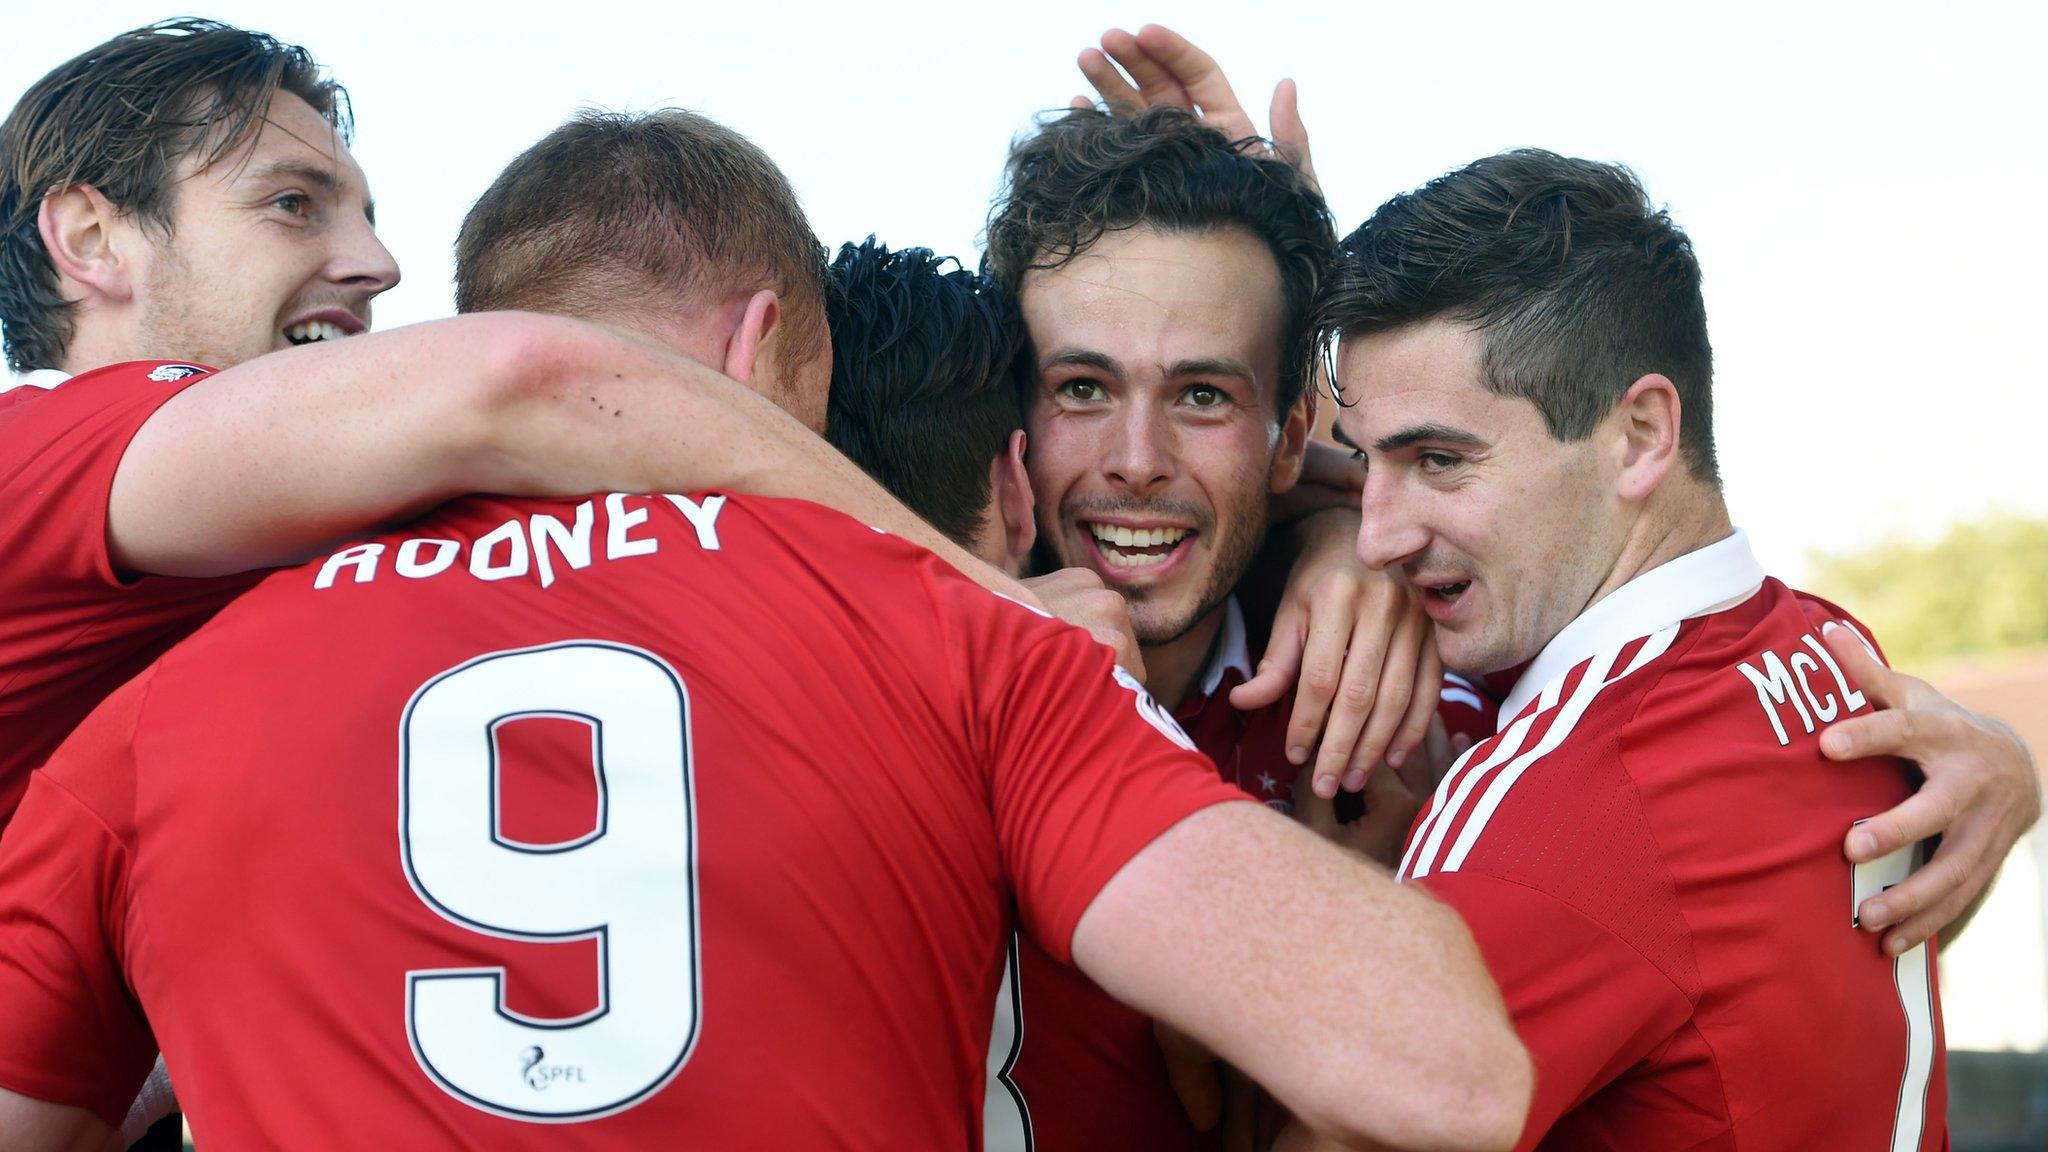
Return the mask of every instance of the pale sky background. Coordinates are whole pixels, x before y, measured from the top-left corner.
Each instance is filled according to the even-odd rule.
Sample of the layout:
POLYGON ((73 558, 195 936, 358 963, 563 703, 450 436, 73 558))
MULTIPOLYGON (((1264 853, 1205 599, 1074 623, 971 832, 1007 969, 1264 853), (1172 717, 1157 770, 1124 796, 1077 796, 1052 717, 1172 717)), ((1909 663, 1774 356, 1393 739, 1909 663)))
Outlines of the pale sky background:
MULTIPOLYGON (((1260 124, 1275 80, 1296 77, 1320 175, 1346 233, 1385 198, 1483 154, 1525 144, 1632 165, 1693 237, 1702 259, 1717 369, 1717 435, 1732 509, 1769 568, 1797 579, 1809 548, 1845 548, 1895 535, 1921 536, 1995 509, 2048 514, 2041 430, 2048 425, 2048 381, 2035 336, 2048 303, 2048 231, 2037 223, 2048 188, 2043 145, 2048 88, 2037 56, 2048 39, 2048 6, 2037 4, 1286 4, 763 4, 507 3, 459 8, 368 0, 339 6, 220 3, 198 11, 307 45, 350 90, 384 236, 406 277, 377 307, 380 328, 448 313, 452 240, 463 213, 506 161, 580 106, 696 108, 745 132, 784 166, 828 244, 867 235, 954 252, 971 262, 1008 141, 1034 114, 1085 90, 1072 58, 1107 26, 1166 21, 1218 56, 1260 124)), ((178 10, 105 0, 44 7, 0 41, 0 107, 58 62, 114 33, 178 10)))

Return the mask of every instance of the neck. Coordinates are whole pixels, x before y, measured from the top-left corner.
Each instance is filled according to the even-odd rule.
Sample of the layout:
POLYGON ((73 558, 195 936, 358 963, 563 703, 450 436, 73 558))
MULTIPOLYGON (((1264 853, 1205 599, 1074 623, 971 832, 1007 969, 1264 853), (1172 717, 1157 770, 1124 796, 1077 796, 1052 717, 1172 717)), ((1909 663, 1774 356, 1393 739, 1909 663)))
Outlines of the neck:
POLYGON ((1170 712, 1178 709, 1186 699, 1214 646, 1224 619, 1225 607, 1219 604, 1180 636, 1163 644, 1140 648, 1147 671, 1146 687, 1149 693, 1170 712))
POLYGON ((1660 492, 1630 527, 1612 572, 1587 601, 1589 607, 1640 575, 1680 557, 1726 538, 1734 530, 1719 489, 1703 483, 1685 482, 1669 493, 1660 492))

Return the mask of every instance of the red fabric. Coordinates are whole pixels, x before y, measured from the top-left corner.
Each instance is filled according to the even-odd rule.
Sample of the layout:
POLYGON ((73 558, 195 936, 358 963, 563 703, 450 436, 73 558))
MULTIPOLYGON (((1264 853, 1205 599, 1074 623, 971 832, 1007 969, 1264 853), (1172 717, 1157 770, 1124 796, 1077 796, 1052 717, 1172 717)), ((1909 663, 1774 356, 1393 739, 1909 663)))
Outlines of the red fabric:
MULTIPOLYGON (((1766 652, 1800 670, 1816 719, 1859 709, 1807 640, 1840 611, 1770 580, 1747 601, 1585 661, 1456 769, 1413 834, 1403 870, 1465 915, 1537 1064, 1537 1090, 1522 1149, 1783 1149, 1891 1147, 1910 1044, 1900 968, 1851 922, 1854 877, 1840 847, 1851 822, 1886 811, 1914 790, 1911 766, 1890 759, 1831 764, 1792 703, 1766 700, 1740 668, 1767 669, 1766 652)), ((1912 1147, 1945 1149, 1945 1074, 1931 954, 1925 984, 1931 1030, 1922 1134, 1912 1147)))
MULTIPOLYGON (((69 837, 66 862, 103 871, 100 920, 131 925, 124 940, 23 922, 39 893, 0 845, 0 956, 46 957, 0 967, 0 1019, 36 1019, 44 1036, 91 1024, 63 987, 127 987, 148 1015, 199 1141, 220 1147, 321 1146, 342 1116, 353 1140, 393 1147, 614 1148, 650 1146, 683 1133, 703 1147, 971 1147, 979 1143, 987 1029, 1011 915, 1058 957, 1102 883, 1162 831, 1199 808, 1238 797, 1163 729, 1143 722, 1145 700, 1113 679, 1111 655, 1082 632, 982 592, 923 551, 807 503, 727 497, 707 535, 665 497, 546 502, 470 498, 367 548, 271 576, 156 665, 130 739, 114 706, 84 726, 45 774, 81 798, 133 790, 132 828, 93 808, 114 834, 69 837), (511 909, 637 893, 645 870, 552 896, 556 862, 627 841, 649 784, 677 788, 666 770, 629 776, 623 742, 599 803, 591 765, 599 732, 639 732, 620 705, 598 701, 596 723, 519 706, 444 738, 418 720, 479 669, 542 648, 671 669, 685 696, 697 967, 692 990, 686 948, 655 953, 662 996, 696 998, 695 1037, 674 1077, 608 1116, 537 1124, 476 1108, 431 1079, 408 1039, 408 971, 501 968, 506 1009, 559 1019, 599 1007, 595 940, 515 941, 458 923, 479 914, 423 862, 451 852, 488 857, 471 871, 511 909), (494 836, 552 843, 608 822, 591 844, 550 854, 489 844, 482 804, 469 831, 405 823, 400 765, 426 779, 496 780, 494 836), (406 539, 455 541, 451 567, 430 576, 440 545, 400 547, 406 539), (496 766, 444 772, 458 752, 496 766)), ((135 1086, 96 1052, 24 1052, 0 1052, 0 1080, 109 1104, 135 1086)), ((560 1066, 569 1036, 502 1050, 504 1084, 532 1071, 605 1081, 603 1059, 560 1066)), ((608 928, 615 986, 606 1015, 646 1033, 647 1005, 624 1000, 638 919, 608 928)), ((561 673, 532 689, 549 699, 579 682, 561 673)), ((671 918, 683 904, 667 896, 649 907, 671 918)))
MULTIPOLYGON (((1111 998, 1078 970, 1049 958, 1026 938, 1017 942, 1019 1032, 1022 1037, 1009 1078, 1015 1090, 991 1093, 991 1108, 1016 1107, 1003 1098, 1021 1099, 1029 1121, 1030 1146, 1060 1152, 1122 1152, 1129 1149, 1220 1149, 1222 1131, 1197 1132, 1170 1086, 1150 1019, 1111 998)), ((1291 813, 1293 789, 1299 769, 1285 758, 1287 727, 1294 705, 1292 694, 1263 709, 1244 713, 1229 704, 1228 693, 1245 678, 1234 668, 1226 670, 1216 692, 1187 699, 1175 716, 1223 778, 1283 813, 1291 813)), ((1481 738, 1492 733, 1493 703, 1466 683, 1447 680, 1438 712, 1451 728, 1481 738)), ((999 1002, 998 1014, 1014 1010, 999 1002)))
POLYGON ((51 390, 22 386, 0 394, 0 567, 0 828, 5 826, 28 785, 28 776, 98 702, 253 581, 250 577, 198 580, 149 577, 126 579, 114 571, 105 545, 108 499, 113 479, 131 438, 165 401, 207 374, 204 368, 153 361, 114 365, 82 374, 51 390))

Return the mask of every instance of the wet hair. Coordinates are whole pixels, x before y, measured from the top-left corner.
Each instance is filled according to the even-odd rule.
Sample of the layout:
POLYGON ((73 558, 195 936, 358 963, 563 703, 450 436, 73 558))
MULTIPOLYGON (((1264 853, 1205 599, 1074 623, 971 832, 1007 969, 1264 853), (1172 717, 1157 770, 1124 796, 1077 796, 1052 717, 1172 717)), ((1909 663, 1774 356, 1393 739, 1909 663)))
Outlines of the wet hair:
POLYGON ((843 245, 829 268, 827 307, 833 358, 826 439, 952 540, 969 547, 983 527, 990 497, 990 466, 1024 422, 1014 367, 1022 335, 1010 295, 998 284, 924 248, 889 249, 870 236, 864 243, 843 245))

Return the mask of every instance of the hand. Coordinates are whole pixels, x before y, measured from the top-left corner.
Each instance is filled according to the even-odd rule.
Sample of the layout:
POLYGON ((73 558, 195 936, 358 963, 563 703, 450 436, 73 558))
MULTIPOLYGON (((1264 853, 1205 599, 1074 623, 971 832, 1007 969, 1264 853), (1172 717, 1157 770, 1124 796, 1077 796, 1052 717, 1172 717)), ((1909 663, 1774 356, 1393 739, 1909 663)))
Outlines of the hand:
POLYGON ((1318 748, 1309 791, 1327 800, 1340 788, 1358 792, 1381 761, 1399 768, 1423 741, 1441 686, 1442 668, 1427 619, 1411 589, 1393 577, 1366 569, 1356 554, 1357 513, 1326 510, 1295 525, 1303 541, 1274 618, 1272 634, 1253 678, 1231 691, 1231 704, 1245 711, 1270 706, 1294 687, 1296 695, 1287 735, 1287 759, 1297 765, 1307 764, 1310 748, 1318 748))
POLYGON ((1362 497, 1365 475, 1349 451, 1329 442, 1311 438, 1307 443, 1300 477, 1294 488, 1272 498, 1271 510, 1274 523, 1288 523, 1322 510, 1333 508, 1359 508, 1362 497))
POLYGON ((1097 641, 1111 648, 1116 654, 1118 663, 1142 682, 1145 678, 1143 658, 1130 620, 1128 604, 1120 594, 1107 588, 1096 574, 1085 568, 1066 568, 1021 582, 1054 616, 1087 630, 1097 641))
POLYGON ((1829 624, 1822 633, 1843 671, 1880 711, 1849 717, 1826 728, 1819 739, 1823 753, 1836 762, 1875 756, 1896 756, 1916 762, 1926 779, 1916 794, 1891 810, 1859 824, 1848 833, 1844 849, 1852 863, 1865 863, 1937 834, 1942 840, 1932 859, 1909 879, 1864 902, 1857 911, 1863 929, 1885 931, 1883 950, 1894 957, 1941 932, 1957 920, 1988 887, 2013 844, 2041 813, 2041 783, 2025 745, 2005 726, 1961 708, 1925 682, 1884 667, 1849 628, 1829 624))
POLYGON ((1154 1035, 1163 1056, 1169 1081, 1196 1130, 1207 1133, 1222 1125, 1222 1145, 1226 1152, 1261 1152, 1269 1147, 1289 1119, 1288 1114, 1248 1078, 1220 1060, 1206 1045, 1164 1022, 1154 1020, 1154 1035))
MULTIPOLYGON (((1195 113, 1234 141, 1260 136, 1216 61, 1177 33, 1158 25, 1146 25, 1135 35, 1117 28, 1103 34, 1100 49, 1085 49, 1078 58, 1079 67, 1104 104, 1115 114, 1130 115, 1149 107, 1170 104, 1195 113), (1120 64, 1131 80, 1117 70, 1120 64)), ((1276 86, 1269 113, 1271 152, 1286 161, 1316 187, 1307 132, 1299 114, 1295 82, 1285 78, 1276 86)), ((1091 107, 1093 102, 1079 95, 1071 102, 1078 107, 1091 107)))

